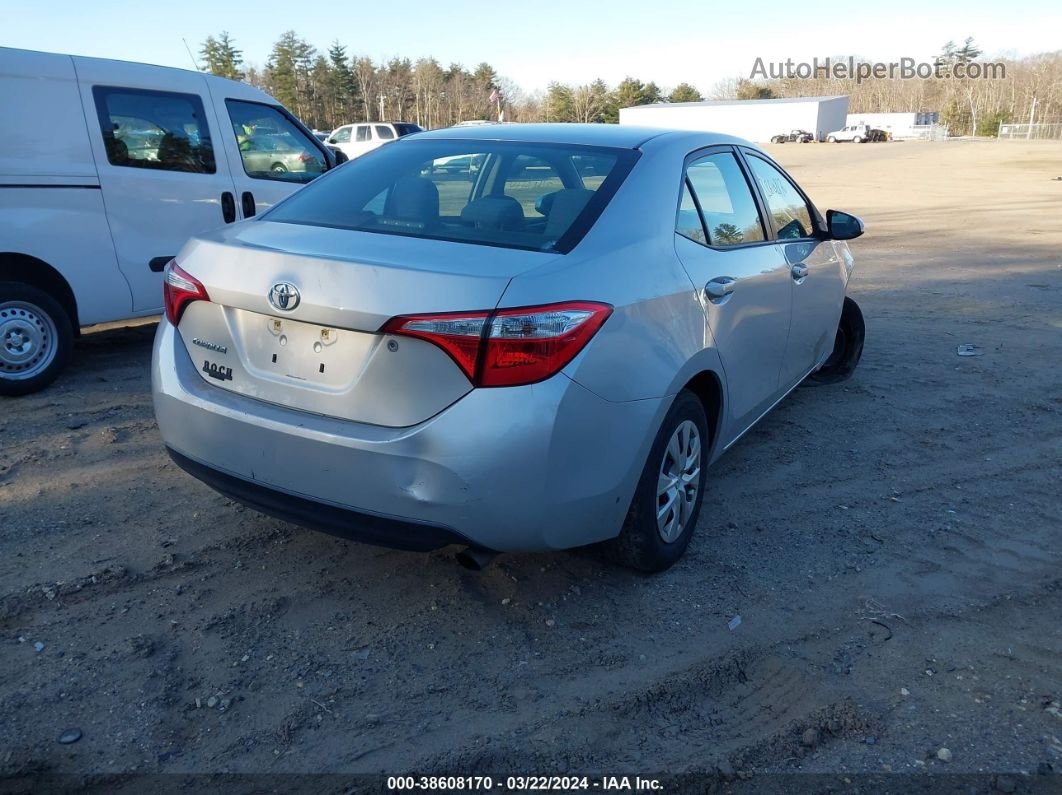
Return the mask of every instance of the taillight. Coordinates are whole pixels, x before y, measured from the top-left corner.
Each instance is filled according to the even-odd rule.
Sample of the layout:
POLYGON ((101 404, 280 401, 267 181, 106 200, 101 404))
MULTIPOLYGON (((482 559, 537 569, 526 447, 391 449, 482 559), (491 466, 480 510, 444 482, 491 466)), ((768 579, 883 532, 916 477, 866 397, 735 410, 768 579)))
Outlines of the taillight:
POLYGON ((166 267, 164 282, 164 298, 166 317, 172 325, 177 326, 187 305, 193 301, 202 300, 210 301, 209 297, 203 285, 196 279, 179 267, 175 260, 171 260, 166 267))
POLYGON ((556 374, 582 350, 612 312, 612 306, 602 303, 578 301, 514 309, 392 317, 381 329, 382 333, 415 337, 433 343, 448 353, 473 384, 480 387, 516 386, 539 382, 556 374))
POLYGON ((317 159, 313 154, 303 151, 305 152, 300 153, 299 158, 301 162, 305 163, 313 161, 317 159))

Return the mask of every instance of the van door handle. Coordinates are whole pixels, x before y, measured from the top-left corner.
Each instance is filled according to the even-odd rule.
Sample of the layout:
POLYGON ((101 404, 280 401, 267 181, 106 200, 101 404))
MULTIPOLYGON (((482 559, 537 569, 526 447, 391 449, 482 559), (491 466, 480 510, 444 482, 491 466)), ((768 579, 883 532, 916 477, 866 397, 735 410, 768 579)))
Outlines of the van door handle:
POLYGON ((233 223, 236 219, 236 211, 235 198, 231 192, 226 191, 221 194, 221 206, 223 217, 225 223, 233 223))
POLYGON ((733 292, 737 281, 731 277, 717 277, 706 284, 705 289, 705 293, 711 303, 723 303, 733 292))
POLYGON ((256 213, 255 201, 252 193, 248 191, 243 192, 241 197, 242 209, 244 218, 252 218, 256 213))

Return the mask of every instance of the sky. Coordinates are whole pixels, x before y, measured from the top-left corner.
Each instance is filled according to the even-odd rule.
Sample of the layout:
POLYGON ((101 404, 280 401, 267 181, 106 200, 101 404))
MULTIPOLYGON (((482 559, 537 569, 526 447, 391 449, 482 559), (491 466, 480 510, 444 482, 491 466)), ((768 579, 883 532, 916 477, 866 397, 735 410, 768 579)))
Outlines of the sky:
POLYGON ((851 53, 884 63, 906 57, 929 62, 949 39, 959 42, 971 35, 987 57, 1026 55, 1061 48, 1062 4, 1054 0, 965 0, 894 0, 856 4, 822 0, 765 0, 724 3, 699 0, 612 0, 590 4, 575 1, 487 2, 480 0, 383 0, 299 3, 282 0, 224 3, 213 0, 184 0, 166 7, 137 0, 47 0, 0 0, 0 46, 104 57, 189 68, 193 65, 182 38, 196 56, 204 38, 228 30, 248 64, 265 65, 273 42, 289 28, 323 52, 337 38, 351 54, 367 55, 378 61, 395 57, 434 56, 444 67, 455 62, 471 69, 484 60, 526 92, 544 89, 552 80, 579 86, 600 77, 613 86, 628 75, 667 89, 688 81, 707 94, 720 79, 749 75, 756 61, 810 61, 812 57, 851 53))

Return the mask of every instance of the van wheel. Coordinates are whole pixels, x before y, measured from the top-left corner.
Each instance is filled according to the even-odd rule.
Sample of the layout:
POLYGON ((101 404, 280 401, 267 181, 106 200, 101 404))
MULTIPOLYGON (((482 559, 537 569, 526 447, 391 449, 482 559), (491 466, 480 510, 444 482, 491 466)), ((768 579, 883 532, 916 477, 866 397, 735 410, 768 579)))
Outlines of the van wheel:
POLYGON ((281 163, 276 163, 271 166, 271 173, 287 173, 287 168, 281 163))
POLYGON ((808 376, 805 383, 809 385, 831 384, 846 380, 853 374, 860 360, 864 345, 865 333, 865 322, 861 310, 855 301, 846 296, 835 338, 834 348, 831 354, 820 368, 808 376))
POLYGON ((693 393, 684 390, 677 395, 656 436, 620 534, 604 544, 606 554, 618 563, 645 572, 661 572, 672 566, 685 552, 695 528, 704 493, 709 442, 707 420, 702 403, 693 393))
POLYGON ((39 391, 52 382, 68 363, 73 345, 73 330, 69 316, 54 298, 39 289, 17 282, 0 282, 0 396, 19 396, 39 391))

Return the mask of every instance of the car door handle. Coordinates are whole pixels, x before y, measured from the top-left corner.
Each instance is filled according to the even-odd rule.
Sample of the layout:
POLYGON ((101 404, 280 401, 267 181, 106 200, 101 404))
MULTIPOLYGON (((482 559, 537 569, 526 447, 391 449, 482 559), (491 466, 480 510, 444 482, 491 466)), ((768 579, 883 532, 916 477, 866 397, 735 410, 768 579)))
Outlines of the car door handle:
POLYGON ((242 209, 244 218, 252 218, 256 213, 255 201, 252 193, 248 191, 243 192, 241 197, 242 209))
POLYGON ((717 277, 706 284, 705 289, 705 293, 711 303, 720 303, 724 301, 733 293, 736 281, 733 277, 717 277))
POLYGON ((231 192, 226 191, 221 194, 221 206, 223 217, 225 223, 233 223, 236 219, 236 206, 234 197, 231 192))
POLYGON ((806 265, 802 264, 795 264, 791 266, 791 275, 794 280, 800 284, 808 274, 808 269, 806 265))

